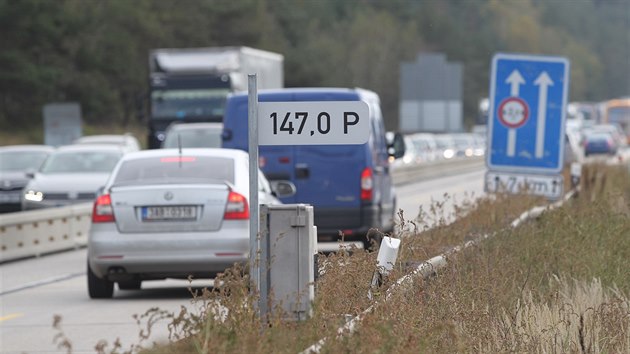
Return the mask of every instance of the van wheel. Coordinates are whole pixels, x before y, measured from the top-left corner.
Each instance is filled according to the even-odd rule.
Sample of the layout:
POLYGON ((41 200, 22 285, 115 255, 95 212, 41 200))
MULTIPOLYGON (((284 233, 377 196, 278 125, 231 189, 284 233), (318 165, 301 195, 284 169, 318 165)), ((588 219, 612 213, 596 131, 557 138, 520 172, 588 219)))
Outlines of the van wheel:
POLYGON ((137 290, 141 289, 141 285, 142 281, 140 280, 131 280, 127 281, 122 281, 118 282, 118 288, 121 290, 137 290))
POLYGON ((97 299, 113 298, 114 283, 105 279, 98 278, 92 271, 88 264, 87 268, 88 278, 88 290, 90 298, 97 299))

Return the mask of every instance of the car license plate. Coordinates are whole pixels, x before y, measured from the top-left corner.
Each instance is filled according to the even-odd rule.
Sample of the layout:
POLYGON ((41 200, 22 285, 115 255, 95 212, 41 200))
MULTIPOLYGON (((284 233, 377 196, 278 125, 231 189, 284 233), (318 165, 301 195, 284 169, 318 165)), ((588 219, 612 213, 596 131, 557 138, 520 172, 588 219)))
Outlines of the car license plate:
POLYGON ((151 206, 147 207, 142 207, 142 217, 143 221, 170 221, 193 220, 197 218, 197 208, 194 206, 151 206))

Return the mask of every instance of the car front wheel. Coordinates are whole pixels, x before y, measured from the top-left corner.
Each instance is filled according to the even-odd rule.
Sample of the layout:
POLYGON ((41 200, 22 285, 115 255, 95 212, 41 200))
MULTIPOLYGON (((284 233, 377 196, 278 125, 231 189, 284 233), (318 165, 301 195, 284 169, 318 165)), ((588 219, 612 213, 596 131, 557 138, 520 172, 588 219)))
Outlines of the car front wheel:
POLYGON ((113 294, 114 287, 114 283, 105 279, 98 278, 92 271, 88 263, 87 269, 88 277, 88 290, 90 298, 99 299, 112 298, 113 294))

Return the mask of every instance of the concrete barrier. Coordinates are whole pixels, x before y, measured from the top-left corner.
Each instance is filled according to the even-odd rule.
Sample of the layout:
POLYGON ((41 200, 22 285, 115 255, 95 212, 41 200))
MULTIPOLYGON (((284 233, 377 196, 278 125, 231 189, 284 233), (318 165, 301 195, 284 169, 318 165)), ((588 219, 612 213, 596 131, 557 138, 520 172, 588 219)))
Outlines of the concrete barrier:
MULTIPOLYGON (((92 203, 85 203, 70 206, 4 214, 0 214, 0 262, 35 256, 86 246, 91 221, 92 203)), ((397 166, 392 169, 392 176, 394 183, 398 185, 417 182, 434 178, 462 173, 482 168, 485 160, 481 157, 474 157, 470 158, 459 158, 407 166, 397 166)))
POLYGON ((432 162, 405 166, 396 166, 392 168, 392 177, 395 184, 399 185, 418 182, 431 179, 474 171, 484 167, 485 161, 485 157, 467 157, 465 158, 457 158, 445 160, 440 160, 432 162))
POLYGON ((91 222, 92 203, 83 203, 69 206, 4 214, 0 215, 0 262, 4 262, 27 257, 38 256, 49 253, 81 247, 87 245, 87 238, 91 222))

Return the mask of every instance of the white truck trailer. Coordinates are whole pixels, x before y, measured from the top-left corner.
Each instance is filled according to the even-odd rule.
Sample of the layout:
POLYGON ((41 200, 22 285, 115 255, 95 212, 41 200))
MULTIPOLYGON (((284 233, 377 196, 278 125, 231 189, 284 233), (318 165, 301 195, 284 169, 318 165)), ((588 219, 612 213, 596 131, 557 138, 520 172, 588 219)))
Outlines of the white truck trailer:
POLYGON ((239 46, 235 47, 185 48, 168 48, 151 50, 149 54, 149 93, 148 144, 149 148, 159 148, 164 137, 164 131, 172 122, 222 122, 226 97, 230 93, 247 89, 247 74, 257 74, 257 89, 283 88, 284 84, 284 76, 283 67, 284 57, 280 54, 253 48, 239 46))

